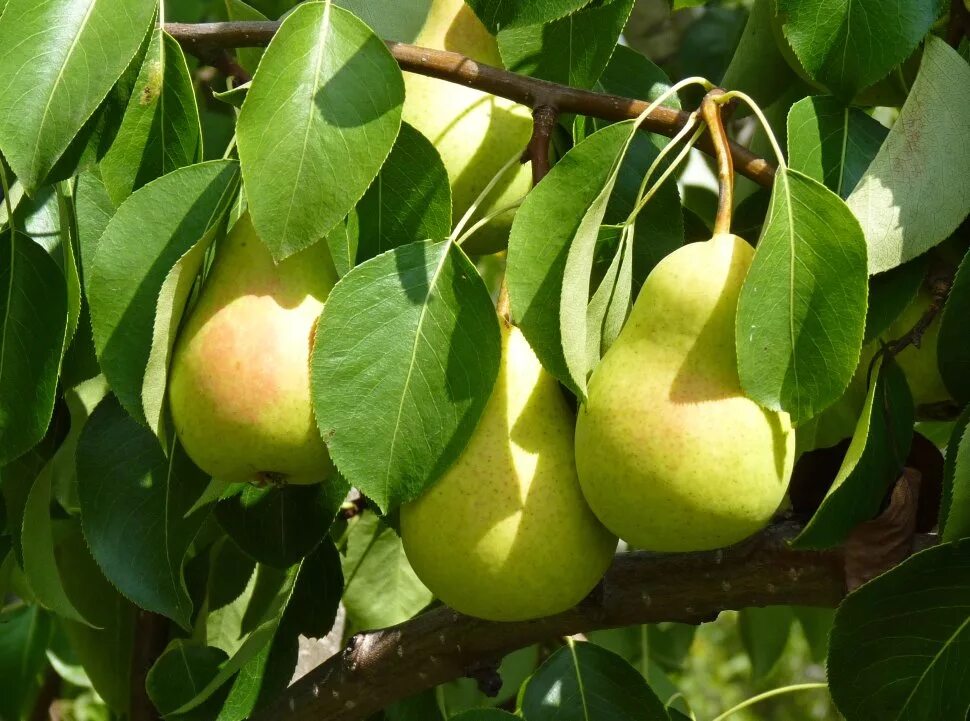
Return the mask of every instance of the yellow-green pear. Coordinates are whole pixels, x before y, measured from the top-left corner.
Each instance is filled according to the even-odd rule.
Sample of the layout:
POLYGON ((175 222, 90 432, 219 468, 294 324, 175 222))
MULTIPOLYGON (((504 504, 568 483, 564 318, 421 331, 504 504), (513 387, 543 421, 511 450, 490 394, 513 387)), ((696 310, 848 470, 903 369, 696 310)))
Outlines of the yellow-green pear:
POLYGON ((496 382, 479 424, 461 455, 447 472, 418 499, 401 507, 401 533, 406 554, 417 575, 436 596, 455 610, 485 619, 507 621, 537 618, 562 611, 578 603, 596 584, 611 562, 618 540, 596 520, 582 496, 574 467, 573 417, 554 378, 545 372, 521 332, 502 323, 502 361, 496 382))
MULTIPOLYGON (((528 109, 511 101, 456 84, 412 73, 405 73, 406 98, 402 118, 424 134, 436 147, 447 170, 452 189, 454 221, 458 221, 495 175, 514 154, 525 149, 531 134, 531 117, 528 109)), ((419 46, 461 53, 481 63, 501 67, 502 63, 496 41, 463 0, 433 0, 424 24, 414 43, 419 46)), ((509 170, 478 210, 477 219, 522 198, 531 188, 531 170, 527 163, 509 170)), ((496 218, 463 243, 463 248, 472 254, 497 252, 507 244, 513 213, 507 212, 496 218)))
MULTIPOLYGON (((939 371, 938 365, 937 346, 940 324, 939 313, 923 333, 918 348, 911 344, 898 353, 895 358, 906 377, 915 404, 919 405, 946 401, 950 399, 950 394, 945 385, 939 371)), ((932 301, 932 295, 928 290, 922 289, 886 332, 883 337, 888 341, 896 340, 908 334, 926 312, 932 301)))
POLYGON ((318 243, 276 264, 256 233, 248 213, 242 216, 219 246, 209 274, 196 305, 177 339, 170 374, 169 401, 176 434, 189 456, 203 470, 219 481, 285 484, 303 484, 324 481, 334 472, 332 465, 313 418, 310 396, 309 359, 315 324, 337 276, 326 244, 318 243))
POLYGON ((576 456, 580 483, 590 506, 605 526, 636 548, 669 552, 713 549, 740 541, 766 525, 784 497, 793 465, 796 438, 787 414, 766 410, 743 394, 738 376, 735 337, 735 315, 741 288, 754 251, 741 237, 718 233, 711 240, 685 245, 661 261, 648 276, 625 327, 594 371, 588 387, 588 399, 580 408, 576 431, 576 456))

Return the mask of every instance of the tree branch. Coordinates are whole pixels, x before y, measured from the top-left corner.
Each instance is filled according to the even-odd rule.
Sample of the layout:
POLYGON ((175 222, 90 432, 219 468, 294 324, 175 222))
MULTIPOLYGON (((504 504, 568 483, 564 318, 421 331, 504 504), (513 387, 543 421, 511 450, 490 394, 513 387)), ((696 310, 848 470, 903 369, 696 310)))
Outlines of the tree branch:
POLYGON ((164 650, 168 641, 169 623, 165 617, 145 610, 139 610, 135 625, 135 633, 131 672, 131 691, 129 717, 130 721, 159 721, 160 717, 146 690, 146 680, 148 672, 154 663, 164 650))
MULTIPOLYGON (((656 554, 637 552, 618 555, 601 583, 581 604, 563 613, 533 621, 510 623, 489 622, 462 615, 442 606, 395 627, 355 635, 344 651, 328 660, 286 691, 276 702, 255 716, 252 721, 317 721, 359 721, 393 702, 445 682, 493 666, 504 654, 546 639, 601 629, 664 621, 698 623, 714 619, 722 610, 778 604, 835 607, 846 593, 842 549, 821 552, 792 550, 787 543, 801 530, 794 522, 782 522, 741 544, 724 550, 687 554, 656 554)), ((934 543, 934 536, 918 536, 918 547, 934 543)))
MULTIPOLYGON (((467 86, 523 104, 533 109, 548 106, 561 113, 574 113, 616 121, 634 119, 648 107, 645 101, 578 89, 522 75, 479 63, 461 54, 425 48, 392 41, 384 41, 403 70, 467 86)), ((200 58, 212 57, 213 51, 239 47, 255 47, 267 45, 279 27, 279 22, 266 21, 262 22, 232 22, 191 24, 165 23, 165 29, 186 51, 200 58)), ((732 142, 731 152, 736 169, 762 186, 771 187, 775 170, 774 165, 732 142)), ((660 106, 642 123, 645 130, 673 137, 683 126, 689 116, 681 111, 660 106)), ((704 138, 697 146, 711 155, 715 154, 709 138, 704 138)))

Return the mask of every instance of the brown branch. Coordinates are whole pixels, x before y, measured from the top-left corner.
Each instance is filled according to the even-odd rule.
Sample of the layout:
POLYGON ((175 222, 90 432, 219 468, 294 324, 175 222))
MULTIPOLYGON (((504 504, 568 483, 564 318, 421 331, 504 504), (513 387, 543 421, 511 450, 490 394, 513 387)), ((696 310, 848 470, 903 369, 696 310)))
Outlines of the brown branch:
MULTIPOLYGON (((461 54, 425 48, 392 41, 384 41, 403 70, 464 85, 515 101, 531 108, 547 105, 562 113, 574 113, 616 121, 636 118, 649 105, 644 101, 578 89, 522 75, 479 63, 461 54)), ((178 41, 187 52, 202 58, 217 49, 266 46, 277 30, 280 22, 265 21, 186 24, 166 23, 165 30, 178 41)), ((734 163, 738 171, 765 187, 771 187, 775 170, 773 165, 733 142, 730 147, 734 163)), ((676 134, 687 121, 688 114, 661 105, 643 123, 644 129, 670 137, 676 134)), ((705 138, 697 146, 713 156, 714 150, 709 138, 705 138)))
MULTIPOLYGON (((778 604, 793 604, 834 608, 846 593, 842 549, 821 552, 792 550, 787 543, 801 530, 795 523, 783 522, 732 548, 702 553, 661 555, 639 552, 618 555, 601 583, 581 604, 563 613, 533 621, 509 623, 487 622, 462 615, 442 606, 395 627, 355 635, 346 648, 288 689, 278 700, 254 717, 253 721, 317 721, 358 721, 395 701, 453 679, 493 667, 506 653, 544 640, 601 629, 664 621, 698 623, 714 619, 722 610, 778 604)), ((918 536, 919 547, 933 543, 933 536, 918 536)))
POLYGON ((146 688, 146 680, 148 672, 156 660, 162 653, 168 641, 169 623, 165 617, 145 610, 139 610, 135 625, 134 647, 132 655, 130 709, 128 718, 132 721, 160 721, 160 715, 148 695, 146 688))
POLYGON ((52 717, 51 710, 51 706, 57 701, 61 691, 61 679, 57 672, 52 668, 48 667, 44 675, 42 684, 39 690, 29 717, 29 721, 49 721, 52 717))
POLYGON ((554 107, 547 105, 539 105, 533 111, 533 130, 527 150, 527 154, 531 164, 533 185, 537 185, 548 173, 550 169, 550 149, 553 133, 555 129, 559 114, 554 107))
POLYGON ((886 351, 893 356, 897 355, 903 350, 911 345, 919 348, 924 334, 943 308, 952 286, 954 276, 951 271, 942 271, 931 275, 928 281, 929 288, 932 298, 930 304, 911 329, 902 336, 886 345, 886 351))

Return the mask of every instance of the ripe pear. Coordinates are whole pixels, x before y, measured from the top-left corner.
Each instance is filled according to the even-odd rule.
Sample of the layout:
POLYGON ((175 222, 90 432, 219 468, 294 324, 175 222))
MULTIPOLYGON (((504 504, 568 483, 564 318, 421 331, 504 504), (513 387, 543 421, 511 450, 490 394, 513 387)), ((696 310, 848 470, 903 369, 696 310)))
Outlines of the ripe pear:
MULTIPOLYGON (((452 190, 454 221, 458 221, 495 175, 515 152, 525 149, 531 135, 531 117, 528 109, 511 101, 459 85, 411 73, 405 73, 406 98, 402 118, 424 134, 436 147, 447 170, 452 190)), ((414 43, 419 46, 461 53, 481 63, 502 67, 497 42, 463 0, 433 0, 424 24, 414 43)), ((525 164, 509 170, 479 208, 476 218, 482 217, 521 198, 531 188, 531 169, 525 164)), ((507 243, 514 213, 508 212, 497 217, 463 243, 463 249, 472 254, 491 253, 502 249, 507 243)))
POLYGON ((277 264, 256 233, 248 213, 242 216, 219 246, 202 292, 175 345, 169 384, 170 407, 176 434, 192 461, 218 481, 304 485, 325 480, 333 473, 333 466, 313 418, 310 394, 309 359, 314 329, 325 300, 338 278, 325 243, 317 243, 277 264))
POLYGON ((573 444, 573 417, 554 378, 544 371, 521 331, 502 323, 502 358, 498 377, 481 419, 462 454, 445 474, 419 498, 401 508, 401 534, 406 555, 419 578, 445 603, 460 612, 491 620, 523 620, 558 613, 578 603, 596 584, 611 562, 618 540, 599 523, 584 500, 575 474, 573 444))
MULTIPOLYGON (((950 395, 939 372, 937 350, 940 322, 939 313, 923 333, 918 349, 915 345, 909 345, 894 357, 905 374, 915 405, 928 404, 950 400, 950 395)), ((922 289, 886 332, 883 337, 888 341, 899 339, 910 331, 927 311, 932 301, 932 295, 926 289, 922 289)))
POLYGON ((766 525, 784 497, 794 461, 795 436, 787 414, 764 409, 743 394, 738 376, 735 337, 735 316, 740 290, 753 256, 753 249, 737 235, 717 234, 711 240, 685 245, 659 262, 645 281, 627 324, 594 371, 589 384, 587 401, 580 408, 576 431, 576 454, 580 483, 589 504, 605 526, 636 548, 668 552, 706 550, 736 543, 766 525))

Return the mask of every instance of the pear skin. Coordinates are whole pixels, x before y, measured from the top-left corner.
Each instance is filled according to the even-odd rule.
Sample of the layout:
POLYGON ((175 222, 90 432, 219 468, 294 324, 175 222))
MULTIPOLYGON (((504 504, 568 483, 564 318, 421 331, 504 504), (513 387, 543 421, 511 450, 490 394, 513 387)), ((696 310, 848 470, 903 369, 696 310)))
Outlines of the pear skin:
POLYGON ((738 542, 766 525, 784 498, 794 461, 795 435, 787 414, 766 410, 742 394, 737 368, 735 318, 739 294, 754 251, 743 239, 723 233, 708 241, 688 244, 663 259, 648 276, 625 327, 591 376, 586 403, 580 408, 576 431, 576 458, 581 486, 590 506, 605 526, 636 548, 662 552, 710 550, 738 542))
POLYGON ((176 434, 189 456, 203 470, 219 481, 288 484, 306 484, 326 480, 334 470, 311 413, 309 358, 315 324, 337 276, 326 243, 319 242, 276 265, 254 230, 248 213, 243 215, 220 245, 200 296, 177 341, 170 372, 169 401, 176 434))
MULTIPOLYGON (((531 117, 528 109, 509 100, 437 79, 406 72, 405 77, 406 98, 402 118, 424 134, 436 147, 447 170, 452 189, 454 222, 458 221, 495 175, 517 150, 524 150, 531 136, 531 117)), ((422 28, 415 41, 416 45, 463 54, 481 63, 502 67, 497 42, 463 0, 434 0, 422 28)), ((527 163, 508 171, 479 208, 476 218, 480 218, 523 197, 531 188, 531 170, 527 163)), ((472 254, 492 253, 506 247, 514 213, 508 212, 497 217, 463 243, 463 249, 472 254)))
POLYGON ((496 383, 478 426, 463 452, 453 465, 423 496, 401 508, 401 534, 406 554, 418 577, 445 603, 462 613, 491 620, 512 621, 541 617, 560 612, 578 603, 597 584, 613 558, 617 539, 599 523, 584 500, 578 484, 573 457, 573 418, 556 381, 542 367, 521 332, 502 323, 502 360, 496 383))
MULTIPOLYGON (((897 354, 895 358, 905 375, 913 397, 914 403, 918 405, 949 401, 951 397, 940 374, 938 364, 937 345, 940 326, 940 314, 936 315, 923 334, 918 348, 914 345, 909 345, 897 354)), ((884 335, 885 341, 896 340, 907 334, 927 311, 932 301, 932 296, 926 289, 922 289, 886 332, 884 335)))

